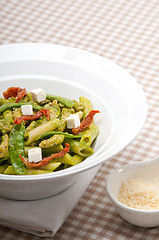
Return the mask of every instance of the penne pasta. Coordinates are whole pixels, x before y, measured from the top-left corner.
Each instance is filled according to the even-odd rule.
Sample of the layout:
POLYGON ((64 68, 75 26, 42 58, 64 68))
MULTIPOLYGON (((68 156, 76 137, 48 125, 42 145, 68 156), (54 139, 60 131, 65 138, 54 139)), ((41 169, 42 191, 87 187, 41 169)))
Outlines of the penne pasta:
POLYGON ((80 143, 86 146, 91 146, 92 143, 97 136, 98 136, 99 132, 99 128, 93 124, 92 124, 88 130, 86 130, 82 137, 81 136, 80 143))
POLYGON ((72 139, 67 139, 68 144, 69 142, 70 147, 70 151, 73 153, 75 153, 79 155, 80 156, 87 157, 93 154, 94 152, 92 148, 87 146, 87 145, 80 142, 76 141, 72 139))
POLYGON ((4 98, 0 98, 0 174, 16 175, 19 174, 29 175, 40 174, 44 174, 62 170, 77 165, 94 153, 92 146, 93 141, 96 139, 99 133, 99 128, 94 124, 93 120, 94 112, 100 112, 93 109, 92 104, 89 99, 83 96, 79 97, 79 101, 66 98, 58 95, 46 94, 46 99, 40 102, 33 96, 32 98, 32 93, 18 87, 10 87, 3 94, 4 98), (25 115, 23 105, 26 105, 25 109, 31 109, 31 113, 25 115), (68 124, 67 119, 71 114, 72 125, 68 124), (78 121, 78 128, 74 128, 76 127, 78 121), (75 124, 75 119, 77 119, 76 125, 75 124), (34 152, 36 156, 32 156, 34 152))
POLYGON ((84 106, 83 114, 83 118, 85 118, 88 113, 93 109, 92 103, 90 102, 88 98, 82 96, 82 97, 79 98, 79 103, 84 106))
POLYGON ((50 131, 52 131, 58 127, 59 123, 59 119, 53 119, 39 126, 28 132, 27 136, 28 140, 27 139, 26 145, 28 145, 33 142, 35 141, 38 136, 50 131))

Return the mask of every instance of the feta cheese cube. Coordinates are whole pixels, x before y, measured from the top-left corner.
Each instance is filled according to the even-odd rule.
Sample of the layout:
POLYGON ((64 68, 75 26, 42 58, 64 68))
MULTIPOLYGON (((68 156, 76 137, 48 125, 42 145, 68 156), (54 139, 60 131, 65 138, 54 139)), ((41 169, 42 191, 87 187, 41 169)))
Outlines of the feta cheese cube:
POLYGON ((31 95, 34 101, 37 102, 41 102, 45 100, 46 98, 46 94, 44 90, 45 89, 38 88, 36 89, 31 90, 31 95))
POLYGON ((67 119, 67 128, 71 129, 74 128, 78 128, 76 127, 80 126, 80 119, 78 114, 71 114, 67 119))
POLYGON ((33 162, 36 163, 42 160, 42 152, 41 148, 32 148, 28 150, 28 158, 29 162, 33 162))
POLYGON ((32 105, 22 105, 21 107, 22 115, 33 115, 33 110, 32 105))

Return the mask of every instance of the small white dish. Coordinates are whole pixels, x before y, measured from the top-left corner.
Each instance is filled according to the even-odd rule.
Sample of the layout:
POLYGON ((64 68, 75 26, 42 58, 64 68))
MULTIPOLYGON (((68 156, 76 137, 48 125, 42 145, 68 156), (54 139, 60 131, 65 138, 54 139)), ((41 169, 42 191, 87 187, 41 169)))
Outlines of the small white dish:
POLYGON ((145 122, 147 114, 147 101, 144 93, 137 81, 126 71, 109 60, 95 54, 89 52, 74 48, 51 44, 31 43, 0 45, 0 96, 8 87, 13 86, 25 87, 28 91, 37 87, 42 88, 48 93, 52 93, 63 96, 68 98, 77 99, 81 96, 85 96, 89 98, 93 105, 94 109, 100 110, 100 114, 98 118, 94 118, 100 132, 98 137, 93 144, 94 154, 78 165, 59 171, 47 174, 18 176, 14 175, 8 175, 0 174, 0 196, 13 199, 26 200, 40 199, 52 196, 63 191, 72 185, 80 173, 103 163, 119 152, 129 144, 138 134, 142 128, 145 122))
POLYGON ((142 227, 154 227, 159 226, 159 210, 142 210, 134 208, 129 207, 121 203, 118 199, 118 194, 119 194, 122 183, 128 181, 128 179, 133 178, 141 178, 146 181, 150 181, 154 178, 159 176, 159 157, 155 158, 156 159, 136 163, 128 164, 114 171, 108 175, 106 183, 106 190, 108 195, 112 201, 116 208, 120 216, 128 222, 134 225, 142 227))

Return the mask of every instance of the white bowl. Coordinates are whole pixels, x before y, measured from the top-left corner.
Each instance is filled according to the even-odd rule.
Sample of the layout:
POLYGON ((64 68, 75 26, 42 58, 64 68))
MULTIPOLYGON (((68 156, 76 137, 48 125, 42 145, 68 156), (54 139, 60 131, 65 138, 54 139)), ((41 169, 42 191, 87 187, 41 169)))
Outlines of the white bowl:
POLYGON ((94 143, 94 154, 81 163, 73 167, 60 171, 43 175, 21 176, 12 176, 0 174, 0 196, 13 199, 28 200, 45 198, 57 194, 72 185, 80 173, 101 164, 116 154, 129 144, 137 135, 142 128, 146 118, 147 112, 147 105, 145 96, 140 86, 132 76, 120 67, 108 60, 92 53, 81 50, 68 47, 51 44, 46 44, 28 43, 26 44, 13 44, 0 46, 0 86, 1 84, 0 94, 11 86, 16 86, 25 87, 28 91, 34 88, 39 87, 44 88, 47 93, 52 93, 70 98, 77 99, 81 96, 85 96, 89 98, 93 104, 93 109, 98 109, 102 112, 95 118, 95 123, 99 126, 100 132, 98 137, 94 143))
POLYGON ((129 179, 134 177, 134 178, 138 177, 143 179, 146 180, 151 181, 154 177, 158 177, 159 162, 159 158, 153 160, 136 163, 128 164, 114 171, 108 175, 106 183, 106 191, 116 208, 120 216, 128 222, 134 225, 142 227, 154 227, 159 226, 159 210, 142 210, 129 207, 123 204, 118 200, 118 196, 122 183, 127 181, 129 179))

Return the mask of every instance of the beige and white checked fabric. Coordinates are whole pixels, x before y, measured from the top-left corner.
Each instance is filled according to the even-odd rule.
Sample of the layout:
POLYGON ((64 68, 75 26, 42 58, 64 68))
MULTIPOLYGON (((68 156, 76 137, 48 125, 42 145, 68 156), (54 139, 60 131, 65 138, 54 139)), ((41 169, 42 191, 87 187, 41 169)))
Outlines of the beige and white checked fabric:
MULTIPOLYGON (((119 154, 104 164, 103 165, 87 191, 60 229, 52 239, 57 240, 108 240, 125 240, 129 239, 142 240, 148 239, 149 240, 159 239, 159 228, 146 229, 133 226, 124 221, 117 213, 111 202, 105 194, 105 179, 108 173, 123 164, 155 157, 159 154, 159 48, 159 1, 153 0, 84 0, 0 0, 0 44, 23 42, 48 42, 75 47, 87 50, 103 56, 112 60, 130 72, 138 81, 144 89, 148 102, 148 117, 144 127, 135 140, 119 154)), ((40 238, 4 227, 0 227, 0 239, 11 240, 37 240, 40 238)))

